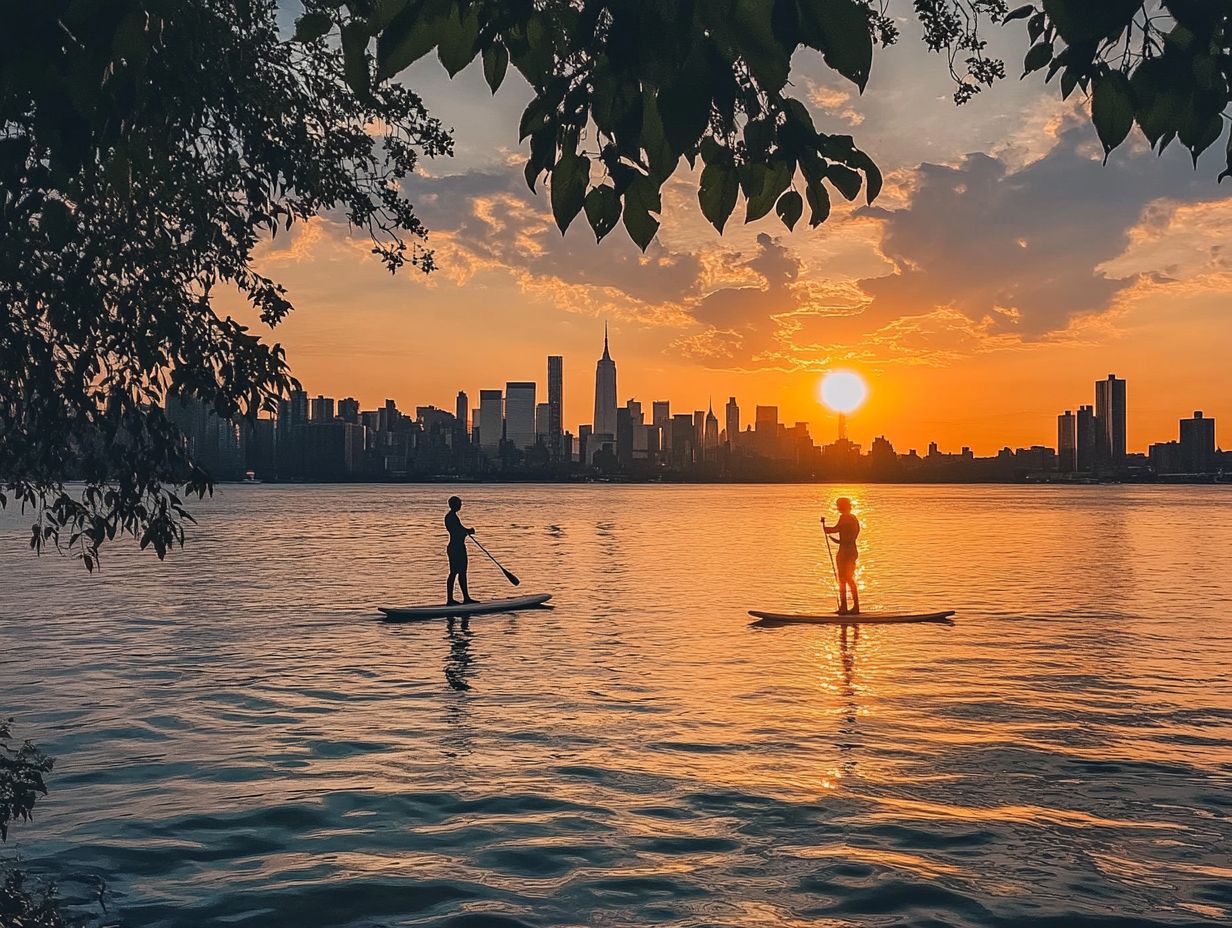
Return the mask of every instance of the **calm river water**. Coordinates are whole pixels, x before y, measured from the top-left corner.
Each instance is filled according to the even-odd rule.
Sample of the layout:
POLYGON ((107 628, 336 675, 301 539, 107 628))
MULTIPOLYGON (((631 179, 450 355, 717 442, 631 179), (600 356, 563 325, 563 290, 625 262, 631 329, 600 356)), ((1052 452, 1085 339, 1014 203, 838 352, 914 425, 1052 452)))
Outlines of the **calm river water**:
MULTIPOLYGON (((861 926, 1215 926, 1232 922, 1232 492, 1222 487, 736 487, 492 486, 230 486, 201 506, 188 549, 165 562, 116 547, 93 578, 67 559, 29 555, 25 521, 0 515, 0 712, 59 759, 34 823, 14 826, 8 846, 79 899, 105 880, 107 918, 132 926, 861 926), (519 592, 554 592, 553 611, 396 625, 376 621, 375 606, 442 600, 444 499, 455 489, 467 500, 462 516, 524 581, 519 592), (864 525, 861 579, 866 608, 959 610, 955 626, 749 628, 747 608, 826 607, 833 594, 817 516, 840 493, 854 497, 864 525)), ((486 599, 510 592, 492 565, 472 556, 473 592, 486 599)))

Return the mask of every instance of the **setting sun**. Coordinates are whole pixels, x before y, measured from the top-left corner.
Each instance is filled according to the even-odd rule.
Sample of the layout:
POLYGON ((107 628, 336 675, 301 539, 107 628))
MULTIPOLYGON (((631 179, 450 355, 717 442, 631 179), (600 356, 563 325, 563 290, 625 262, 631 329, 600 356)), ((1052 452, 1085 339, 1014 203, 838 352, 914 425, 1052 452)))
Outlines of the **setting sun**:
POLYGON ((821 382, 820 391, 822 402, 833 411, 844 414, 854 411, 865 401, 868 391, 867 385, 859 375, 850 371, 835 371, 826 375, 821 382))

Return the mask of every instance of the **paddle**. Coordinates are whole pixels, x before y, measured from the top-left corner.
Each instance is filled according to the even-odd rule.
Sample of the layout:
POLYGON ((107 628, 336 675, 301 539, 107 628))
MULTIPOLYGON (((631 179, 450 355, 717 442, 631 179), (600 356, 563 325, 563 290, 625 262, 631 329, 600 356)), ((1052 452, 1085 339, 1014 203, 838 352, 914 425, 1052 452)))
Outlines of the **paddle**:
POLYGON ((835 590, 837 603, 841 610, 842 606, 840 591, 840 586, 836 566, 830 544, 830 538, 829 533, 825 531, 826 523, 824 515, 821 519, 826 546, 832 567, 832 570, 836 585, 835 590))
POLYGON ((515 587, 520 585, 520 579, 510 571, 502 566, 490 552, 479 541, 473 534, 467 537, 476 544, 479 548, 501 571, 509 582, 515 587))

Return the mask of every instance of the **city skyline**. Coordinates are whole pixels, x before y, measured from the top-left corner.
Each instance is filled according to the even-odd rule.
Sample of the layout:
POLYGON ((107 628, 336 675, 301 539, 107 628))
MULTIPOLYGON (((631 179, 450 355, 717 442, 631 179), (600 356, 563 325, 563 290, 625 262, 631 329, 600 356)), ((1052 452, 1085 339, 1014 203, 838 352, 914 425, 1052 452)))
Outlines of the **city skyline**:
POLYGON ((1052 422, 1097 371, 1117 370, 1140 396, 1128 425, 1127 446, 1139 452, 1168 432, 1176 416, 1199 408, 1215 418, 1232 417, 1232 371, 1213 332, 1227 327, 1232 274, 1223 245, 1232 205, 1215 179, 1223 151, 1208 151, 1195 172, 1185 151, 1152 152, 1135 136, 1103 165, 1103 147, 1080 115, 1081 94, 1061 102, 1052 85, 1007 81, 955 111, 944 70, 909 33, 875 72, 864 97, 804 62, 797 94, 824 131, 856 134, 884 171, 886 185, 874 206, 835 198, 826 224, 787 233, 773 215, 746 226, 732 221, 720 237, 699 213, 694 175, 665 187, 662 230, 644 256, 620 231, 600 243, 579 223, 562 237, 552 221, 547 195, 528 191, 509 138, 516 138, 522 88, 514 82, 495 102, 479 74, 414 73, 416 91, 464 140, 453 158, 428 161, 406 185, 428 228, 439 271, 390 278, 340 220, 319 218, 261 247, 261 266, 286 285, 298 308, 276 331, 294 373, 315 392, 358 396, 369 408, 392 396, 446 404, 458 382, 489 386, 540 378, 543 350, 568 358, 563 417, 572 424, 592 421, 594 332, 608 318, 620 366, 620 400, 668 395, 697 408, 735 393, 771 405, 827 434, 832 420, 814 400, 816 381, 832 367, 855 368, 873 387, 869 401, 850 422, 851 434, 864 443, 884 432, 922 449, 931 440, 990 453, 1004 443, 1055 442, 1052 422))
POLYGON ((471 407, 467 390, 457 391, 453 413, 429 403, 401 409, 390 397, 377 409, 366 410, 354 397, 335 398, 298 389, 280 404, 278 415, 247 431, 220 423, 198 403, 175 403, 168 408, 197 455, 214 462, 220 474, 236 474, 244 467, 251 474, 279 479, 405 479, 436 474, 553 479, 619 475, 638 480, 670 475, 685 479, 814 479, 837 476, 872 479, 985 481, 989 480, 1150 479, 1226 472, 1232 461, 1216 444, 1216 420, 1200 411, 1179 420, 1175 438, 1159 435, 1143 453, 1127 449, 1126 438, 1131 407, 1127 381, 1112 372, 1090 384, 1089 402, 1066 409, 1055 418, 1055 446, 1038 441, 1024 447, 1005 444, 993 455, 979 455, 966 443, 956 452, 930 440, 923 455, 916 447, 897 445, 884 432, 865 444, 850 438, 846 416, 856 410, 867 389, 849 373, 823 384, 826 401, 841 411, 830 436, 813 431, 807 422, 784 419, 778 406, 754 402, 750 413, 734 394, 727 398, 721 424, 710 397, 704 409, 674 406, 670 397, 645 403, 632 397, 617 407, 616 363, 605 324, 602 352, 594 368, 593 409, 606 431, 597 431, 593 422, 568 427, 560 418, 565 362, 562 355, 547 355, 547 401, 539 402, 537 381, 506 381, 504 388, 480 388, 478 407, 471 407))
MULTIPOLYGON (((615 412, 631 401, 652 411, 650 421, 663 424, 662 415, 654 413, 655 407, 696 415, 714 411, 712 395, 700 407, 671 397, 645 397, 618 393, 615 359, 611 355, 609 326, 604 323, 602 348, 589 389, 575 389, 573 407, 584 406, 593 411, 591 418, 569 419, 564 412, 563 393, 570 369, 575 381, 588 376, 585 362, 569 366, 562 354, 547 355, 547 379, 506 380, 503 386, 457 391, 457 397, 479 396, 479 403, 472 408, 468 428, 479 432, 478 446, 491 450, 497 447, 490 434, 499 422, 500 436, 520 447, 533 444, 535 434, 545 434, 550 436, 569 432, 576 437, 585 425, 592 434, 616 436, 615 412), (594 427, 601 408, 611 403, 611 431, 594 427), (510 438, 508 406, 511 389, 514 393, 514 432, 510 438), (547 429, 538 427, 544 415, 547 429)), ((1134 429, 1134 417, 1127 415, 1126 379, 1112 374, 1096 382, 1088 403, 1064 403, 1065 412, 1074 415, 1074 459, 1123 461, 1127 454, 1148 455, 1151 445, 1170 440, 1166 428, 1148 434, 1143 426, 1134 429), (1094 429, 1096 420, 1105 423, 1105 434, 1087 436, 1103 450, 1082 449, 1084 429, 1094 429), (1104 406, 1118 409, 1118 416, 1100 415, 1104 406), (1128 442, 1129 434, 1142 434, 1140 446, 1128 442)), ((811 420, 792 416, 784 408, 756 397, 741 402, 730 392, 721 416, 714 412, 721 434, 729 433, 734 402, 736 423, 749 422, 748 410, 758 406, 778 409, 783 421, 807 424, 814 441, 827 442, 836 437, 847 438, 867 449, 876 438, 894 438, 894 424, 875 429, 866 424, 859 408, 845 415, 827 409, 819 398, 814 402, 821 415, 811 420)), ((1051 446, 1063 457, 1065 450, 1064 426, 1059 423, 1062 413, 1054 419, 1046 414, 1030 425, 1028 442, 1008 438, 982 443, 971 440, 943 441, 939 435, 918 443, 898 440, 894 444, 918 450, 933 445, 991 455, 1007 447, 1051 446)), ((380 402, 406 403, 406 408, 431 407, 448 410, 446 404, 410 402, 398 397, 385 397, 380 402)), ((1208 422, 1218 420, 1217 403, 1200 402, 1191 409, 1205 409, 1208 422)), ((306 391, 309 406, 318 399, 332 400, 327 396, 306 391)), ((1177 410, 1169 419, 1173 425, 1185 410, 1177 410)), ((380 403, 360 402, 362 408, 375 408, 380 403)), ((359 402, 349 392, 344 399, 359 402)), ((870 390, 870 400, 876 393, 875 383, 870 390)), ((1076 384, 1073 392, 1080 394, 1082 388, 1076 384)))

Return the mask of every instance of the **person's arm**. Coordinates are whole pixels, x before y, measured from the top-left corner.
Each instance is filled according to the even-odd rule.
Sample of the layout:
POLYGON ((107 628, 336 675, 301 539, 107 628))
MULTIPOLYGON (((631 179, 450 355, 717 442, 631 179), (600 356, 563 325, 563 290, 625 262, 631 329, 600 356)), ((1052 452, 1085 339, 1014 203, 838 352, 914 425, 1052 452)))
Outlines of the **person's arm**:
POLYGON ((823 518, 823 529, 826 533, 831 534, 835 534, 840 533, 841 529, 839 525, 834 525, 832 526, 827 524, 823 518))

